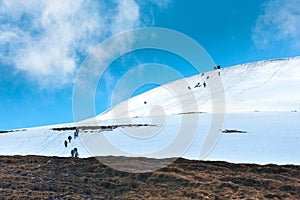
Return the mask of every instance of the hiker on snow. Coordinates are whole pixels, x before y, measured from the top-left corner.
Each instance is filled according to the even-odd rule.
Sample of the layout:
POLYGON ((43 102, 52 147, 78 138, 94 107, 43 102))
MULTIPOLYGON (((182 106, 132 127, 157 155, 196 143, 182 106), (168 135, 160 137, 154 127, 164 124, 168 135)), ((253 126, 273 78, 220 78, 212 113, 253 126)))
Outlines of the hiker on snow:
POLYGON ((72 148, 71 152, 71 156, 74 157, 74 150, 72 148))
POLYGON ((201 87, 200 83, 196 83, 198 84, 194 86, 194 88, 199 87, 201 87))
POLYGON ((74 133, 74 140, 77 136, 78 137, 79 130, 78 129, 77 127, 74 133))
POLYGON ((206 83, 204 81, 203 85, 205 89, 206 86, 206 83))
POLYGON ((69 144, 71 141, 72 137, 70 136, 68 136, 69 144))
POLYGON ((65 147, 67 147, 68 142, 65 140, 64 143, 65 147))
POLYGON ((78 157, 79 156, 78 149, 76 148, 74 148, 74 157, 78 157))
POLYGON ((217 66, 218 74, 220 77, 220 72, 221 66, 219 65, 217 66))

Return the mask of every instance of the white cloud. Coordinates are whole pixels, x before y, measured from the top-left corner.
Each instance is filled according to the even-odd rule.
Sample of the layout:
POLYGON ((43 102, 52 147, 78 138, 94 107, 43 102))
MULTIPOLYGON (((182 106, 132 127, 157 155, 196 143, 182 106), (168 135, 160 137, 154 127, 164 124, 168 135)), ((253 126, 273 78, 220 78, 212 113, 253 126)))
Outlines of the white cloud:
POLYGON ((285 48, 290 48, 289 50, 296 49, 300 47, 300 0, 288 0, 284 1, 278 0, 272 0, 264 4, 264 13, 257 18, 256 24, 253 29, 252 38, 255 44, 258 48, 265 49, 273 48, 272 47, 277 44, 286 43, 285 48))
POLYGON ((111 24, 118 24, 118 26, 113 26, 112 28, 112 32, 113 34, 118 33, 122 31, 127 30, 127 27, 138 27, 140 22, 140 18, 139 9, 138 5, 133 1, 135 0, 130 0, 126 1, 122 0, 118 0, 117 13, 117 14, 113 19, 113 23, 111 24))
POLYGON ((24 1, 18 0, 2 0, 0 3, 0 58, 2 63, 9 64, 20 72, 25 72, 31 80, 39 83, 44 87, 60 87, 72 82, 83 55, 87 55, 99 42, 111 35, 126 30, 138 27, 143 26, 140 15, 140 6, 133 0, 117 0, 113 2, 85 0, 66 0, 62 1, 58 0, 47 0, 43 1, 33 0, 24 1))
POLYGON ((157 5, 162 8, 163 8, 163 9, 168 7, 172 1, 173 0, 151 0, 149 1, 157 5))

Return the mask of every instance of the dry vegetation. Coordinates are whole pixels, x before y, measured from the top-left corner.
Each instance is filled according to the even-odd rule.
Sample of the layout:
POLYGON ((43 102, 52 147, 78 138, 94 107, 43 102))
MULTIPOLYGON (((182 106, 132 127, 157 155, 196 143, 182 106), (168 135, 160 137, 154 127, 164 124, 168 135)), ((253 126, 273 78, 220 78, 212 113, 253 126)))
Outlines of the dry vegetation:
MULTIPOLYGON (((38 156, 15 156, 11 157, 3 156, 0 159, 0 199, 94 199, 143 199, 147 198, 154 199, 254 199, 300 199, 300 166, 286 165, 287 166, 267 165, 234 164, 223 162, 214 162, 192 161, 183 159, 179 159, 174 163, 167 167, 154 172, 142 173, 128 173, 115 170, 104 165, 94 158, 83 159, 73 158, 42 157, 38 156)), ((122 163, 129 161, 123 157, 113 157, 114 161, 122 163)))
MULTIPOLYGON (((82 126, 74 127, 76 126, 66 127, 53 128, 50 130, 58 131, 75 130, 76 130, 76 128, 82 131, 89 130, 97 130, 101 131, 106 130, 112 130, 118 128, 135 127, 156 126, 155 125, 147 124, 123 124, 119 125, 106 125, 100 126, 82 126)), ((10 132, 12 131, 7 131, 10 132)))

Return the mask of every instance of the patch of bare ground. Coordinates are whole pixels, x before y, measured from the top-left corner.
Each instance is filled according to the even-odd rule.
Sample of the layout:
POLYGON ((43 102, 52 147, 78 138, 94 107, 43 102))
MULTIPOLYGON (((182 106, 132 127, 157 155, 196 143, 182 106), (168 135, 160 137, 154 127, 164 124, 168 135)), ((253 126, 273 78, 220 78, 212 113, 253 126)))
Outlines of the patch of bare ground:
MULTIPOLYGON (((153 172, 141 173, 129 173, 116 170, 102 164, 94 158, 81 159, 77 158, 44 157, 38 156, 2 156, 0 159, 0 199, 300 199, 300 166, 288 165, 283 166, 273 165, 235 164, 224 162, 195 161, 182 159, 177 160, 169 166, 153 172)), ((132 160, 124 157, 113 157, 114 162, 136 162, 137 159, 143 159, 146 163, 145 158, 132 158, 132 160)))
POLYGON ((3 133, 8 133, 15 132, 19 132, 26 131, 26 129, 21 129, 19 130, 0 130, 0 134, 3 133))
POLYGON ((52 128, 52 130, 57 131, 75 130, 77 129, 83 131, 91 130, 89 131, 96 130, 112 130, 118 128, 135 127, 156 126, 155 125, 149 124, 123 124, 119 125, 112 125, 94 126, 80 126, 76 127, 74 126, 68 127, 64 127, 52 128))

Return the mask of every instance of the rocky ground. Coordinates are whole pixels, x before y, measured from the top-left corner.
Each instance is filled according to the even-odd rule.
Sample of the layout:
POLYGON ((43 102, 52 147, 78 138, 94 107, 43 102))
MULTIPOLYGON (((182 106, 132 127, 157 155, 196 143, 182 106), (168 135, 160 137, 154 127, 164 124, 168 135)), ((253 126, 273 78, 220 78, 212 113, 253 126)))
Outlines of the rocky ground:
MULTIPOLYGON (((300 166, 286 165, 287 166, 268 165, 234 164, 223 162, 213 162, 195 161, 180 159, 170 165, 155 172, 139 173, 130 173, 115 170, 102 164, 94 158, 83 159, 77 158, 65 158, 33 156, 2 156, 0 159, 0 199, 300 199, 300 166)), ((130 162, 123 157, 113 157, 115 163, 130 162)), ((132 162, 146 158, 135 158, 132 162)))

